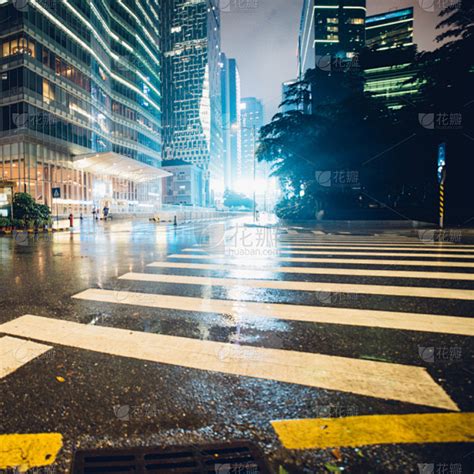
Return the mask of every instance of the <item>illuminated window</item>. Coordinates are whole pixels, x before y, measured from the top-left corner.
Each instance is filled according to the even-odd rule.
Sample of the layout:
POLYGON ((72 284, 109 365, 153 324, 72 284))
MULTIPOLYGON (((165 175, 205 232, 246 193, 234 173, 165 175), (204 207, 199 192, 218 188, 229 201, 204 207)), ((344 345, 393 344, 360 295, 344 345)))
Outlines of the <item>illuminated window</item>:
POLYGON ((49 103, 55 100, 55 94, 54 87, 50 82, 45 79, 43 79, 43 99, 46 103, 50 104, 49 103))
POLYGON ((333 32, 337 33, 339 30, 339 28, 335 26, 330 26, 332 27, 327 27, 327 31, 332 32, 333 32))
POLYGON ((35 44, 32 40, 28 41, 27 38, 21 37, 23 38, 19 38, 4 42, 2 46, 2 57, 5 57, 22 54, 26 54, 35 58, 36 56, 35 44))
POLYGON ((338 18, 330 17, 332 18, 327 18, 327 23, 332 24, 337 24, 339 23, 339 19, 338 18))
POLYGON ((362 18, 352 18, 348 20, 349 25, 350 24, 359 25, 364 25, 365 23, 364 19, 362 18))

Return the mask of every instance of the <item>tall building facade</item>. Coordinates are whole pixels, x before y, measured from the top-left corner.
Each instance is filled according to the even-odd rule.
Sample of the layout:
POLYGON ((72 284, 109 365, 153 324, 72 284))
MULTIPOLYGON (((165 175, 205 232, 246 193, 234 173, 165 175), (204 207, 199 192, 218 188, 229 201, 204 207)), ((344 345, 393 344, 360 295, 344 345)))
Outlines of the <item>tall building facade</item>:
POLYGON ((357 79, 358 69, 357 58, 365 46, 365 34, 366 0, 329 0, 322 2, 315 0, 304 0, 298 44, 298 73, 300 78, 304 77, 308 69, 314 69, 311 79, 312 110, 316 110, 319 104, 341 100, 356 87, 362 88, 362 81, 352 80, 357 79))
POLYGON ((216 0, 162 0, 161 42, 163 53, 162 78, 163 86, 163 123, 164 159, 179 159, 198 165, 204 170, 206 183, 206 196, 207 204, 211 204, 224 193, 223 149, 221 104, 220 35, 220 11, 216 0))
POLYGON ((408 8, 384 13, 367 17, 366 22, 366 46, 373 51, 379 51, 409 47, 413 46, 414 18, 414 8, 408 8))
POLYGON ((241 124, 242 172, 241 181, 248 182, 252 180, 254 175, 254 165, 256 178, 263 179, 267 179, 267 171, 263 163, 256 163, 255 158, 255 153, 258 143, 258 136, 260 129, 264 124, 264 109, 262 101, 254 97, 250 97, 241 99, 241 124))
POLYGON ((160 192, 161 178, 168 175, 161 168, 161 114, 160 47, 159 42, 160 0, 148 0, 146 9, 140 6, 132 9, 126 1, 104 0, 92 3, 84 0, 72 0, 68 2, 42 2, 31 0, 27 2, 3 1, 0 6, 2 22, 0 55, 2 67, 1 78, 0 177, 14 182, 16 191, 28 192, 40 202, 55 207, 58 213, 83 212, 106 205, 114 212, 135 212, 153 207, 160 192), (53 201, 52 188, 59 188, 61 197, 53 201))
POLYGON ((414 82, 410 82, 417 73, 415 62, 416 47, 413 40, 414 22, 413 8, 407 8, 368 17, 366 23, 366 33, 368 52, 364 62, 365 91, 373 97, 382 100, 390 109, 398 109, 415 100, 420 86, 414 82))
POLYGON ((240 74, 236 60, 231 58, 227 58, 225 54, 221 54, 221 61, 222 108, 222 130, 224 147, 225 177, 225 187, 228 189, 234 189, 237 182, 241 179, 242 171, 241 128, 240 130, 241 115, 240 111, 241 89, 240 74))

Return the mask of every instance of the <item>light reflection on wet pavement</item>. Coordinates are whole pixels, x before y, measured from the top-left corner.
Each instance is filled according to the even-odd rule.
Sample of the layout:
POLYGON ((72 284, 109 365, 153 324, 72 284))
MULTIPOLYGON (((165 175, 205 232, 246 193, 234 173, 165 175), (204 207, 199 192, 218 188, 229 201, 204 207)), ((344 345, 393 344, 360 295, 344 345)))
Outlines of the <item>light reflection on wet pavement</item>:
MULTIPOLYGON (((118 328, 150 334, 229 344, 254 348, 280 350, 282 368, 287 354, 317 354, 426 368, 432 378, 464 412, 473 411, 472 390, 472 346, 470 336, 354 325, 301 321, 296 311, 292 320, 258 316, 250 313, 244 302, 287 304, 372 311, 386 311, 469 318, 474 314, 472 301, 436 298, 436 287, 473 290, 473 281, 398 278, 396 271, 436 271, 474 273, 466 264, 473 254, 470 249, 457 268, 443 267, 444 257, 438 267, 403 265, 405 257, 399 257, 400 266, 390 267, 379 256, 380 264, 292 263, 276 259, 284 240, 330 242, 347 242, 347 246, 357 245, 357 240, 378 243, 383 236, 395 246, 423 244, 416 232, 404 230, 354 237, 339 235, 314 235, 307 226, 288 234, 286 227, 243 227, 248 218, 223 221, 183 224, 176 228, 142 221, 84 222, 82 230, 29 238, 0 237, 0 325, 27 314, 104 328, 118 328), (341 283, 433 288, 433 297, 427 298, 268 289, 252 287, 164 283, 118 280, 128 272, 140 273, 238 279, 341 283), (127 304, 127 292, 149 295, 198 297, 203 303, 185 310, 127 304), (300 267, 393 270, 393 277, 290 273, 275 273, 282 266, 300 267), (115 297, 113 303, 71 298, 87 289, 113 290, 115 297), (225 265, 223 269, 155 268, 148 265, 154 262, 172 262, 225 265), (447 348, 452 357, 427 359, 420 356, 419 347, 447 348), (234 300, 232 312, 217 312, 209 301, 234 300), (205 253, 206 259, 181 259, 168 256, 205 253)), ((74 446, 89 447, 184 444, 239 439, 253 440, 263 449, 275 473, 281 465, 291 472, 325 472, 327 463, 357 472, 416 472, 417 464, 465 463, 473 448, 469 443, 391 445, 341 449, 342 457, 337 460, 328 449, 285 450, 271 425, 271 420, 315 418, 320 416, 427 413, 444 411, 425 405, 361 394, 348 387, 345 391, 287 382, 111 355, 105 352, 82 349, 78 346, 52 344, 53 349, 2 378, 1 416, 3 433, 60 432, 66 441, 57 462, 58 472, 66 472, 74 446), (116 406, 136 407, 126 421, 116 416, 116 406), (64 377, 65 383, 58 383, 56 376, 64 377)), ((174 339, 173 352, 180 353, 180 339, 174 339)), ((433 261, 431 253, 416 260, 433 261)), ((454 245, 473 244, 469 239, 454 245)))

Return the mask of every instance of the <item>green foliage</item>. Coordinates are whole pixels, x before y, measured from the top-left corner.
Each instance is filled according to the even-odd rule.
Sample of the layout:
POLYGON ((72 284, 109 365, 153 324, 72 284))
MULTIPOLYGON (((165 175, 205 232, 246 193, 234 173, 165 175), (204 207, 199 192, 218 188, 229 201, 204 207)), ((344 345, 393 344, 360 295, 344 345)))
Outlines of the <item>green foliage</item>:
POLYGON ((230 190, 226 190, 224 194, 224 206, 231 208, 244 208, 249 210, 253 208, 253 200, 249 198, 242 194, 240 194, 230 190))
POLYGON ((41 226, 47 224, 50 216, 50 210, 48 206, 43 205, 36 203, 32 196, 27 193, 16 193, 13 198, 13 214, 16 221, 20 223, 21 226, 26 227, 31 227, 35 225, 41 226))
POLYGON ((11 220, 8 218, 4 217, 0 217, 0 228, 4 227, 8 227, 11 226, 11 220))
MULTIPOLYGON (((360 88, 354 87, 353 92, 336 103, 321 105, 311 114, 295 111, 277 114, 260 132, 260 143, 257 153, 258 160, 272 163, 273 175, 280 180, 283 197, 276 209, 278 216, 286 218, 313 219, 322 209, 327 218, 340 215, 369 214, 373 208, 393 219, 410 218, 437 221, 438 185, 436 174, 437 149, 440 143, 446 142, 448 159, 447 203, 449 215, 472 217, 472 180, 474 173, 474 161, 469 158, 472 153, 473 108, 472 85, 474 74, 472 55, 474 48, 474 2, 463 0, 443 10, 441 25, 450 28, 437 38, 445 43, 434 52, 420 54, 415 60, 420 71, 415 79, 421 90, 415 103, 408 101, 406 106, 396 111, 389 110, 377 100, 361 92, 360 88), (451 115, 457 112, 462 115, 462 126, 458 128, 424 127, 420 120, 420 114, 451 115), (357 172, 358 186, 339 186, 319 182, 317 171, 332 172, 357 172)), ((307 102, 307 95, 314 73, 308 71, 304 80, 294 85, 287 100, 287 104, 307 102)))

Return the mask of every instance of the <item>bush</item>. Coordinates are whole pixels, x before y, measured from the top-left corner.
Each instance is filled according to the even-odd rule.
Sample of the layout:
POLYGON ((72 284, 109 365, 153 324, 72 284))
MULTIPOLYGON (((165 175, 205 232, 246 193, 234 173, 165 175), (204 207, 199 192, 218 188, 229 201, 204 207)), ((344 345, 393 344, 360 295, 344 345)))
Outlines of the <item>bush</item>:
POLYGON ((13 200, 13 208, 14 220, 24 227, 32 227, 36 225, 40 226, 45 225, 48 223, 51 211, 48 206, 36 203, 32 196, 26 193, 15 193, 13 200))
POLYGON ((7 227, 11 226, 11 220, 8 218, 4 217, 0 217, 0 228, 3 227, 7 227))

